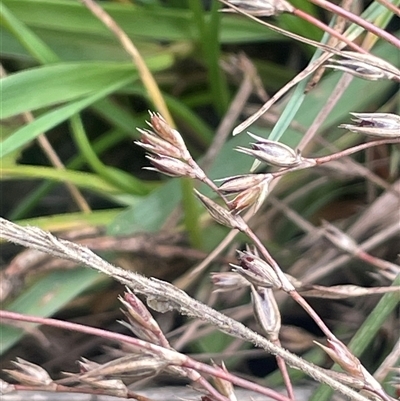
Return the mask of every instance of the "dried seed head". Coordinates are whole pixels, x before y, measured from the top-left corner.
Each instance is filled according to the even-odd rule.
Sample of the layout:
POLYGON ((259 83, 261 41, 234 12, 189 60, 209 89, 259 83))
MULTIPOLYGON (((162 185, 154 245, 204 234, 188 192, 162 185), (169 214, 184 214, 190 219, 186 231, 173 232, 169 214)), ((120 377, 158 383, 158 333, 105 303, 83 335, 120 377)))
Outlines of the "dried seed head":
POLYGON ((245 148, 240 146, 235 149, 238 151, 250 155, 261 161, 277 167, 291 167, 298 166, 302 161, 300 154, 295 152, 293 149, 279 142, 268 140, 250 133, 247 134, 258 141, 252 144, 252 149, 245 148))
POLYGON ((327 221, 323 221, 323 234, 335 245, 340 249, 351 254, 355 254, 358 250, 358 246, 356 242, 351 238, 336 227, 330 224, 327 221))
POLYGON ((154 344, 160 345, 160 339, 158 335, 158 332, 157 334, 152 331, 145 328, 134 319, 132 317, 129 313, 123 310, 122 311, 128 320, 128 322, 122 321, 118 321, 120 324, 127 328, 139 338, 154 344))
POLYGON ((183 157, 181 150, 172 144, 159 137, 155 135, 151 131, 147 130, 140 129, 136 129, 141 133, 141 137, 140 141, 135 141, 134 143, 139 146, 143 148, 150 153, 167 156, 179 159, 183 157))
POLYGON ((0 380, 0 395, 3 395, 15 391, 15 386, 1 379, 0 380))
POLYGON ((280 281, 277 275, 271 266, 263 260, 250 252, 246 251, 244 252, 238 251, 239 257, 240 266, 232 265, 238 273, 242 275, 249 281, 256 286, 271 287, 279 290, 282 286, 280 281))
POLYGON ((127 292, 124 293, 124 298, 119 298, 120 300, 127 308, 128 313, 140 324, 146 327, 154 329, 159 329, 159 327, 155 320, 151 314, 141 300, 127 287, 127 292))
POLYGON ((240 220, 229 211, 225 209, 221 206, 202 194, 196 190, 194 190, 196 195, 203 204, 213 219, 219 223, 230 228, 237 229, 243 231, 245 227, 243 222, 240 220))
POLYGON ((386 78, 390 79, 394 76, 379 68, 372 65, 358 60, 344 59, 343 60, 331 59, 328 63, 324 64, 325 67, 334 69, 335 70, 340 70, 353 75, 360 78, 374 81, 380 79, 386 78))
POLYGON ((129 355, 119 358, 113 360, 104 364, 95 366, 79 377, 84 378, 97 378, 101 379, 107 377, 129 377, 142 378, 145 376, 153 376, 159 373, 167 365, 166 361, 149 354, 141 354, 139 355, 129 355))
POLYGON ((375 136, 387 138, 396 138, 400 137, 400 116, 388 113, 349 113, 357 118, 353 119, 356 125, 350 124, 343 124, 339 125, 339 128, 344 128, 354 132, 375 136))
POLYGON ((358 379, 364 379, 364 376, 362 366, 360 362, 349 350, 344 344, 337 339, 327 339, 328 348, 325 346, 315 341, 314 342, 324 350, 330 357, 333 360, 337 363, 348 373, 354 377, 358 379))
POLYGON ((211 274, 211 280, 215 288, 214 292, 228 292, 246 287, 250 285, 249 281, 245 279, 242 275, 234 272, 215 272, 211 274))
MULTIPOLYGON (((231 382, 225 380, 218 377, 213 377, 213 381, 217 390, 231 401, 237 401, 237 398, 234 392, 234 388, 231 382)), ((219 366, 213 362, 213 366, 216 368, 221 368, 224 372, 228 372, 224 363, 222 362, 221 366, 219 366)))
POLYGON ((281 326, 281 316, 272 289, 260 287, 256 288, 252 284, 251 291, 253 309, 258 322, 266 334, 268 339, 272 341, 278 340, 281 326))
POLYGON ((146 157, 151 163, 155 167, 144 167, 148 170, 153 170, 172 177, 185 177, 196 178, 196 175, 192 167, 191 167, 185 162, 175 158, 167 156, 157 155, 146 155, 146 157))
POLYGON ((89 378, 79 377, 80 381, 91 386, 96 389, 100 389, 107 392, 107 394, 116 396, 126 398, 129 392, 127 388, 121 380, 113 379, 109 379, 101 380, 94 378, 89 378))
POLYGON ((238 195, 228 203, 229 206, 232 212, 236 214, 253 205, 253 215, 259 209, 269 192, 269 185, 273 178, 273 174, 248 174, 246 175, 241 175, 229 177, 224 179, 222 185, 219 187, 220 191, 226 194, 230 194, 237 193, 238 195))
POLYGON ((20 383, 25 385, 36 386, 48 386, 53 383, 52 379, 51 379, 46 370, 37 365, 24 360, 20 358, 16 358, 16 361, 12 361, 13 365, 19 370, 4 369, 9 375, 20 383))
POLYGON ((158 113, 154 113, 149 110, 150 118, 150 125, 154 130, 160 138, 161 138, 173 145, 181 151, 183 159, 187 160, 190 158, 190 154, 187 149, 182 137, 178 131, 169 126, 163 117, 158 113))
POLYGON ((242 175, 233 176, 222 179, 215 181, 224 181, 219 187, 220 191, 226 194, 237 193, 252 188, 257 185, 261 183, 271 175, 269 174, 248 174, 242 175))
POLYGON ((333 59, 329 60, 328 63, 333 63, 332 66, 326 65, 328 67, 340 69, 365 79, 373 80, 382 78, 400 80, 400 70, 388 62, 376 56, 369 54, 365 54, 349 51, 342 51, 340 55, 344 58, 339 60, 333 59))
MULTIPOLYGON (((289 3, 283 0, 228 0, 228 3, 236 7, 240 10, 248 14, 259 17, 272 16, 277 15, 283 12, 287 12, 291 13, 295 10, 289 3)), ((221 11, 228 12, 236 12, 235 8, 226 8, 221 11)))
POLYGON ((257 185, 239 193, 234 199, 229 202, 229 206, 232 211, 236 214, 246 209, 251 206, 253 206, 252 213, 255 214, 259 209, 263 203, 267 196, 269 192, 269 185, 273 178, 273 176, 269 174, 264 176, 266 176, 262 182, 257 185))
POLYGON ((100 363, 95 362, 83 357, 80 358, 82 359, 78 361, 78 364, 80 369, 80 373, 83 374, 87 372, 97 368, 102 365, 98 364, 100 363))

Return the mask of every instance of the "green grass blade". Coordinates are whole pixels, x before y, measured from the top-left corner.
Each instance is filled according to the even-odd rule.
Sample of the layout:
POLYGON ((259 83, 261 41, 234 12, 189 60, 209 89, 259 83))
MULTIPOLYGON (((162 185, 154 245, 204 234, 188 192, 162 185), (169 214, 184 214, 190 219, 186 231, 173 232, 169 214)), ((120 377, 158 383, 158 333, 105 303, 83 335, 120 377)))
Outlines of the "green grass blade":
POLYGON ((81 119, 78 115, 71 116, 71 127, 75 142, 89 165, 97 174, 105 180, 110 182, 113 185, 120 188, 122 192, 125 192, 129 194, 144 195, 148 193, 149 191, 148 187, 140 180, 136 179, 132 176, 119 169, 106 166, 97 155, 92 146, 87 136, 81 119))
MULTIPOLYGON (((45 317, 49 316, 58 311, 69 302, 85 290, 97 283, 104 280, 104 276, 100 275, 96 271, 85 268, 81 268, 68 271, 60 271, 52 272, 44 278, 38 281, 25 291, 16 299, 6 306, 6 310, 36 316, 45 317)), ((1 324, 0 329, 1 334, 0 339, 0 355, 4 353, 20 340, 24 336, 25 331, 21 329, 1 324)), ((35 325, 29 325, 32 329, 35 325)))
MULTIPOLYGON (((78 37, 97 36, 96 42, 102 37, 109 40, 112 35, 82 4, 68 0, 2 0, 15 16, 35 31, 50 36, 58 36, 62 37, 66 34, 73 33, 78 37)), ((193 25, 192 14, 188 9, 176 8, 171 9, 163 6, 154 5, 151 8, 129 4, 123 4, 104 2, 104 8, 116 21, 123 30, 133 39, 160 41, 200 41, 198 32, 193 25)), ((241 17, 233 15, 224 15, 221 22, 221 43, 246 43, 253 41, 282 40, 281 36, 266 29, 258 24, 241 17)))
POLYGON ((98 100, 119 89, 135 79, 137 79, 137 74, 129 74, 132 76, 115 81, 104 88, 100 91, 93 95, 83 99, 58 108, 54 110, 44 114, 28 124, 19 129, 6 139, 0 143, 0 158, 2 158, 8 154, 24 146, 41 134, 52 128, 77 113, 89 106, 98 100))
POLYGON ((115 209, 103 210, 97 210, 87 213, 80 212, 63 214, 56 214, 42 217, 38 217, 20 220, 17 223, 24 226, 28 225, 35 226, 47 231, 56 231, 60 232, 63 231, 76 230, 84 227, 93 226, 91 227, 107 226, 122 210, 120 207, 115 209))
POLYGON ((58 56, 39 38, 28 29, 25 24, 18 20, 8 8, 1 2, 0 5, 0 24, 9 30, 30 53, 42 64, 53 63, 59 61, 58 56))
MULTIPOLYGON (((0 105, 2 112, 2 118, 12 117, 26 111, 30 111, 92 95, 115 83, 130 77, 137 78, 137 71, 131 63, 100 62, 80 62, 78 63, 62 63, 25 70, 9 76, 1 80, 2 90, 0 105), (25 90, 29 86, 29 93, 25 90)), ((146 61, 149 67, 158 69, 170 67, 171 57, 159 56, 146 61)))
POLYGON ((104 180, 97 175, 91 173, 78 171, 68 170, 69 169, 60 170, 50 167, 46 167, 34 165, 15 165, 17 166, 6 167, 2 168, 2 180, 19 178, 22 179, 45 179, 57 182, 69 182, 79 187, 96 192, 103 195, 117 195, 122 194, 121 190, 107 181, 104 180))
MULTIPOLYGON (((384 295, 374 309, 367 318, 349 343, 348 347, 355 356, 359 357, 366 350, 382 327, 385 321, 390 315, 398 304, 400 300, 400 296, 399 292, 392 292, 384 295)), ((333 392, 331 388, 321 385, 314 393, 310 401, 326 401, 330 400, 333 392)), ((400 275, 398 275, 392 285, 396 286, 400 285, 400 275)), ((338 366, 334 365, 334 370, 338 370, 338 366)))
MULTIPOLYGON (((40 201, 57 183, 53 181, 46 181, 24 198, 20 202, 12 211, 8 218, 12 221, 19 220, 26 217, 29 213, 40 201)), ((98 155, 101 155, 103 152, 117 144, 125 138, 126 134, 114 129, 113 135, 104 134, 96 140, 94 142, 94 147, 98 155)), ((71 170, 80 168, 84 164, 84 160, 82 156, 77 156, 67 163, 66 168, 71 170)))

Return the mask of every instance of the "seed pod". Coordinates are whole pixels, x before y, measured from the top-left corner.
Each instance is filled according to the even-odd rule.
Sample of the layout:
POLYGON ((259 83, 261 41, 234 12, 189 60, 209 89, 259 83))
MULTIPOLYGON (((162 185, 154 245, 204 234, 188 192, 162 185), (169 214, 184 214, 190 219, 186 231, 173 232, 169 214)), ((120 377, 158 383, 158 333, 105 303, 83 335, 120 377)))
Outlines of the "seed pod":
POLYGON ((151 163, 155 167, 146 167, 145 169, 149 170, 153 170, 172 177, 186 177, 195 178, 196 176, 192 168, 187 164, 185 162, 178 159, 167 156, 151 155, 146 155, 146 157, 151 163))
POLYGON ((131 316, 135 320, 146 328, 150 329, 153 331, 160 329, 157 323, 149 311, 140 299, 127 287, 127 292, 124 293, 124 298, 119 297, 119 299, 127 309, 127 311, 131 316))
POLYGON ((343 369, 354 377, 358 379, 364 379, 363 371, 362 366, 358 358, 354 356, 344 344, 337 339, 327 339, 328 348, 325 346, 315 341, 313 342, 321 347, 330 357, 333 360, 340 365, 343 369))
POLYGON ((271 174, 247 174, 243 175, 232 176, 217 181, 223 181, 219 188, 223 192, 227 194, 232 193, 236 193, 247 190, 247 189, 252 188, 260 183, 267 178, 271 174))
MULTIPOLYGON (((230 0, 229 3, 235 6, 240 10, 254 16, 262 17, 279 15, 280 13, 285 12, 292 13, 294 10, 293 6, 287 2, 283 0, 230 0)), ((237 10, 229 8, 221 10, 227 12, 234 12, 237 10)))
POLYGON ((234 199, 229 202, 230 209, 236 214, 246 209, 251 206, 253 206, 252 211, 254 215, 259 209, 263 203, 267 196, 269 192, 269 185, 273 178, 273 176, 269 174, 264 176, 266 176, 262 182, 255 186, 251 187, 246 190, 239 193, 234 199))
MULTIPOLYGON (((231 382, 220 378, 218 377, 213 377, 213 381, 217 390, 231 401, 237 401, 237 398, 234 391, 234 388, 231 382)), ((224 372, 228 372, 224 363, 222 361, 221 367, 220 367, 224 372)), ((219 368, 219 366, 214 363, 213 364, 214 368, 219 368)))
POLYGON ((159 136, 179 149, 180 149, 184 159, 190 159, 190 154, 187 149, 183 139, 179 132, 171 127, 169 125, 162 116, 158 113, 149 112, 150 114, 150 125, 159 136))
POLYGON ((237 273, 233 272, 215 272, 211 274, 211 280, 215 288, 214 292, 226 292, 235 290, 243 288, 250 285, 250 282, 241 275, 237 273))
POLYGON ((179 148, 161 138, 153 133, 149 130, 137 129, 141 133, 141 137, 140 141, 135 141, 134 143, 139 146, 143 148, 150 153, 158 155, 163 155, 179 159, 183 157, 182 153, 179 148))
POLYGON ((254 274, 267 283, 270 283, 265 287, 270 287, 278 289, 282 287, 281 281, 279 279, 273 268, 266 262, 258 256, 250 252, 246 251, 244 252, 238 251, 239 255, 240 266, 244 269, 254 274))
POLYGON ((266 334, 268 339, 272 341, 278 340, 281 326, 281 316, 272 289, 268 288, 263 288, 251 286, 251 292, 253 309, 258 322, 266 334))
MULTIPOLYGON (((342 51, 340 55, 344 58, 340 59, 331 59, 327 62, 333 64, 332 68, 341 69, 354 75, 361 77, 361 78, 373 80, 383 78, 400 80, 400 70, 388 62, 374 55, 368 54, 363 54, 351 51, 342 51)), ((326 65, 327 67, 331 67, 330 65, 326 65)))
POLYGON ((236 218, 232 213, 210 199, 203 195, 199 191, 195 190, 196 195, 203 204, 213 219, 219 223, 230 228, 238 229, 243 231, 245 227, 241 221, 236 218))
POLYGON ((352 120, 357 124, 343 124, 339 125, 339 128, 344 128, 354 132, 386 138, 395 138, 400 137, 400 116, 388 113, 349 113, 357 118, 352 120))
POLYGON ((299 165, 302 160, 300 154, 295 152, 292 148, 279 142, 268 140, 250 133, 247 133, 258 142, 252 143, 252 149, 245 148, 240 146, 235 149, 238 151, 250 155, 261 161, 277 167, 293 167, 299 165))
POLYGON ((16 370, 4 369, 9 375, 20 383, 24 385, 37 386, 48 386, 53 383, 53 382, 46 370, 39 366, 35 364, 29 362, 20 358, 16 358, 16 361, 12 361, 13 365, 17 368, 16 370))

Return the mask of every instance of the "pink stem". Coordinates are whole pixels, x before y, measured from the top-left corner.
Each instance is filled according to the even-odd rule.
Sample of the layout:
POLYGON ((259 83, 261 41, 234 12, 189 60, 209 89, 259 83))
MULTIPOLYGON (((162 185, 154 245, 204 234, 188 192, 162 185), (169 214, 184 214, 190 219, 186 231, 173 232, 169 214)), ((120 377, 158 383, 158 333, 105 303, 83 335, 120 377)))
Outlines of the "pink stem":
POLYGON ((332 36, 336 38, 345 43, 354 50, 361 53, 366 54, 370 54, 366 50, 351 41, 344 36, 333 29, 319 20, 299 9, 295 9, 293 12, 294 15, 307 21, 327 32, 332 36))
MULTIPOLYGON (((0 322, 4 319, 27 322, 46 325, 97 336, 111 340, 121 342, 128 343, 149 351, 151 353, 162 356, 166 349, 157 345, 135 338, 101 329, 55 319, 32 316, 3 310, 0 310, 0 322)), ((176 351, 177 357, 176 365, 185 367, 227 380, 238 386, 249 389, 272 398, 278 401, 292 401, 287 397, 275 391, 237 377, 219 368, 215 368, 206 364, 194 360, 186 356, 184 361, 180 358, 184 356, 176 351)), ((173 350, 166 350, 172 353, 173 350)), ((168 361, 173 364, 171 360, 168 361)))
POLYGON ((332 3, 325 0, 308 0, 313 3, 334 13, 346 18, 374 34, 390 43, 396 47, 400 49, 400 42, 397 38, 367 21, 356 15, 332 3))

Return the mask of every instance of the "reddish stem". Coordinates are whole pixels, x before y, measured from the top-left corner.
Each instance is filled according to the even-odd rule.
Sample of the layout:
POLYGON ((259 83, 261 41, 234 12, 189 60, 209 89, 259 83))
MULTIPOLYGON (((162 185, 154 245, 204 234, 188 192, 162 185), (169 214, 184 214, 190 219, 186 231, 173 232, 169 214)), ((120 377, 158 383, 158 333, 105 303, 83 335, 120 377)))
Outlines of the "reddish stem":
POLYGON ((390 43, 396 47, 400 49, 400 42, 397 38, 367 21, 360 17, 332 3, 325 0, 308 0, 313 3, 325 9, 341 16, 353 22, 374 34, 390 43))
POLYGON ((319 157, 314 159, 318 165, 332 161, 352 154, 365 149, 376 146, 387 144, 391 144, 400 143, 400 138, 387 139, 377 140, 369 142, 364 143, 347 149, 341 151, 327 156, 319 157))
MULTIPOLYGON (((275 391, 237 377, 227 372, 220 368, 215 368, 206 364, 201 363, 175 351, 166 349, 139 339, 97 328, 86 326, 80 324, 62 321, 55 319, 31 316, 9 311, 0 310, 0 321, 6 319, 18 321, 22 321, 55 327, 67 330, 70 330, 100 337, 115 341, 127 343, 142 349, 147 350, 151 353, 162 356, 167 352, 176 352, 177 358, 176 365, 181 366, 212 375, 228 381, 238 386, 254 391, 272 398, 278 401, 292 401, 287 397, 275 391)), ((173 360, 169 359, 170 364, 174 364, 173 360)))
POLYGON ((323 30, 328 33, 342 42, 346 43, 349 47, 358 52, 365 54, 369 54, 367 51, 350 40, 346 38, 346 37, 330 27, 319 20, 299 9, 294 9, 293 14, 300 18, 309 22, 315 26, 323 30))

